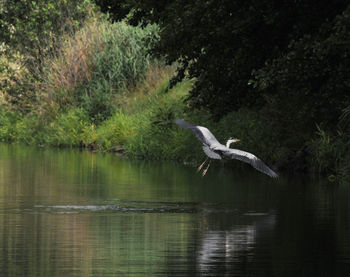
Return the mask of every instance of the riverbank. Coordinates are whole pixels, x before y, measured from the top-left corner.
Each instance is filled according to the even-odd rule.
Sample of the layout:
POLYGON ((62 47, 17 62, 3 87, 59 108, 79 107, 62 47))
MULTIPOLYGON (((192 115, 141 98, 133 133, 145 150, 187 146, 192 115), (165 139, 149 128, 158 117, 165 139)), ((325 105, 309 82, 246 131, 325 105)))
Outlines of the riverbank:
POLYGON ((80 108, 72 108, 58 115, 56 119, 49 122, 43 120, 36 114, 22 115, 2 107, 0 111, 0 140, 9 143, 20 143, 28 145, 63 147, 81 147, 104 152, 116 152, 132 158, 145 159, 162 159, 184 161, 190 163, 199 163, 205 157, 198 141, 190 131, 182 129, 172 122, 174 118, 182 118, 194 123, 208 127, 219 140, 224 142, 232 136, 242 139, 235 147, 254 153, 278 171, 321 172, 328 169, 328 176, 333 180, 346 176, 345 168, 338 159, 337 167, 331 162, 336 160, 336 155, 343 145, 343 143, 328 136, 320 130, 319 138, 311 141, 299 148, 293 148, 278 140, 279 132, 273 132, 257 112, 246 110, 230 113, 217 122, 213 121, 208 114, 203 111, 190 112, 183 101, 192 85, 191 81, 187 80, 168 90, 168 79, 166 78, 148 92, 123 97, 122 104, 119 110, 106 120, 98 124, 93 123, 86 112, 80 108))
MULTIPOLYGON (((201 145, 190 131, 181 129, 172 121, 176 118, 182 118, 199 125, 207 126, 220 141, 224 142, 231 136, 242 139, 235 147, 255 154, 278 171, 318 172, 324 170, 333 170, 335 165, 331 164, 332 154, 336 149, 328 136, 320 130, 319 139, 310 141, 301 146, 297 144, 294 148, 287 142, 281 141, 278 130, 272 130, 273 125, 268 124, 258 111, 242 110, 228 114, 218 121, 214 121, 209 114, 202 110, 190 111, 184 100, 193 84, 192 80, 185 80, 169 90, 169 81, 173 73, 173 68, 167 68, 154 68, 146 74, 144 81, 137 85, 133 91, 118 97, 118 110, 106 120, 98 123, 93 122, 85 110, 78 107, 72 107, 49 121, 36 113, 22 115, 3 106, 0 110, 0 140, 4 142, 40 146, 45 147, 52 146, 56 147, 87 148, 96 151, 118 153, 132 158, 143 159, 174 160, 197 164, 205 158, 201 145), (154 80, 156 70, 158 78, 154 80)), ((333 180, 347 174, 337 176, 330 171, 329 177, 333 180)), ((238 162, 230 162, 234 165, 243 166, 238 162)))
POLYGON ((198 164, 205 157, 200 144, 190 131, 181 129, 173 122, 175 118, 181 118, 193 123, 208 127, 220 142, 224 142, 230 137, 240 138, 241 142, 235 147, 255 154, 278 171, 321 172, 327 175, 331 180, 348 181, 350 168, 349 133, 349 125, 350 111, 344 113, 342 125, 336 134, 328 132, 315 124, 310 130, 287 130, 288 126, 268 109, 246 108, 227 114, 215 120, 206 109, 194 109, 186 100, 195 81, 187 79, 170 88, 170 81, 176 73, 176 65, 166 66, 161 58, 152 56, 149 51, 160 36, 157 25, 138 26, 133 27, 123 22, 111 23, 104 16, 95 16, 85 22, 77 32, 67 35, 55 55, 46 58, 40 75, 30 75, 28 71, 12 62, 10 66, 16 69, 10 77, 10 72, 1 74, 1 81, 7 81, 0 96, 0 141, 11 143, 21 143, 29 145, 63 147, 80 147, 89 148, 95 151, 116 152, 133 158, 175 160, 198 164))

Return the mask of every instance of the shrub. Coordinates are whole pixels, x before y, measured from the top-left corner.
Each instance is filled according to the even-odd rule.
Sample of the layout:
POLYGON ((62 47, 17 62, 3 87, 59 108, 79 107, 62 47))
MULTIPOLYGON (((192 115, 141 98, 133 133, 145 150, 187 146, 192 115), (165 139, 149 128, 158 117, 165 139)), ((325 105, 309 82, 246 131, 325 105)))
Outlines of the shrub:
POLYGON ((313 164, 316 167, 318 171, 326 174, 333 179, 335 176, 340 182, 350 183, 350 178, 349 176, 350 168, 350 107, 349 104, 343 111, 338 124, 336 133, 330 133, 318 127, 318 137, 312 141, 315 149, 313 164))
POLYGON ((19 115, 5 108, 0 106, 0 141, 10 142, 14 141, 17 137, 16 123, 18 122, 20 118, 19 115))
POLYGON ((68 33, 72 33, 84 24, 85 21, 95 9, 94 3, 89 0, 74 0, 70 1, 60 0, 37 0, 33 1, 2 1, 0 5, 0 56, 5 56, 8 61, 7 63, 0 62, 0 71, 6 71, 6 79, 0 78, 0 90, 5 91, 10 96, 9 101, 16 105, 17 109, 24 113, 31 112, 33 103, 37 103, 36 94, 36 89, 39 84, 42 77, 43 69, 46 60, 54 55, 59 48, 63 37, 68 33))
POLYGON ((58 57, 47 65, 47 78, 48 98, 52 101, 60 103, 62 107, 68 104, 78 105, 86 110, 91 118, 95 122, 100 122, 109 117, 114 109, 114 99, 117 94, 127 90, 135 86, 138 81, 143 77, 153 59, 148 52, 154 43, 158 38, 158 27, 155 25, 148 25, 143 28, 129 26, 125 22, 111 23, 104 18, 98 18, 88 24, 65 43, 58 57))
POLYGON ((50 123, 49 127, 46 131, 45 143, 49 145, 55 146, 59 146, 78 147, 83 145, 85 140, 87 130, 91 129, 91 125, 87 113, 82 109, 71 109, 64 113, 60 114, 56 120, 50 123))

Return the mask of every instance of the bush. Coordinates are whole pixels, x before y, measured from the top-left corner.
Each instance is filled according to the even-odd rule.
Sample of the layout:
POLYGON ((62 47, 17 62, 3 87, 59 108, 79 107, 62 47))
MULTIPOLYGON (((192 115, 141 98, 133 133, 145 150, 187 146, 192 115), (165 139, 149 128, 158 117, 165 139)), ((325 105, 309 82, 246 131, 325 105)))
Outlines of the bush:
POLYGON ((91 129, 91 125, 87 113, 82 109, 71 109, 64 113, 60 114, 57 119, 50 124, 46 132, 45 144, 55 146, 78 147, 83 145, 86 140, 86 132, 91 129))
POLYGON ((315 149, 313 158, 313 164, 319 172, 325 173, 328 177, 332 179, 336 178, 340 181, 350 184, 350 131, 350 106, 347 106, 343 111, 342 115, 338 124, 336 133, 330 133, 325 131, 318 127, 318 137, 314 139, 313 144, 315 149))
POLYGON ((21 112, 26 113, 31 111, 33 107, 31 105, 36 102, 36 87, 41 81, 45 61, 55 55, 64 37, 68 33, 72 33, 83 25, 85 20, 89 17, 91 12, 95 10, 95 6, 90 0, 74 0, 70 1, 60 0, 36 0, 32 1, 2 1, 0 5, 0 56, 5 56, 8 62, 4 63, 0 62, 0 71, 6 71, 7 79, 0 78, 0 90, 6 91, 8 95, 11 95, 10 100, 21 112))
POLYGON ((0 107, 0 141, 9 142, 16 140, 17 136, 16 124, 19 120, 20 119, 19 115, 13 112, 8 110, 4 107, 0 107))
MULTIPOLYGON (((163 71, 159 70, 158 74, 162 77, 155 83, 153 74, 147 73, 146 80, 136 87, 136 91, 119 100, 122 105, 119 111, 117 112, 97 127, 96 132, 97 135, 96 142, 102 150, 124 149, 127 155, 140 158, 155 159, 176 159, 184 157, 179 152, 179 147, 176 141, 181 141, 183 133, 178 133, 179 129, 173 124, 173 119, 183 113, 185 106, 181 100, 187 93, 191 86, 191 82, 187 81, 180 84, 169 91, 167 91, 171 71, 167 70, 163 71)), ((185 146, 183 150, 192 155, 185 146)), ((190 134, 185 133, 185 137, 188 138, 190 134)))
POLYGON ((310 139, 316 132, 316 124, 334 132, 343 109, 350 103, 349 86, 349 67, 350 43, 348 39, 350 30, 350 6, 348 6, 343 13, 321 25, 318 31, 312 36, 308 34, 291 41, 288 46, 288 50, 285 54, 270 60, 259 70, 255 71, 255 85, 263 93, 267 103, 265 111, 281 133, 285 134, 285 138, 292 137, 296 140, 299 136, 299 145, 310 139))
POLYGON ((130 26, 123 22, 111 23, 104 18, 99 18, 89 23, 64 45, 58 57, 47 65, 47 76, 48 98, 62 106, 69 104, 77 105, 85 109, 94 122, 101 122, 113 113, 115 105, 114 99, 116 95, 133 87, 141 80, 153 59, 148 52, 158 37, 158 27, 154 25, 148 25, 143 28, 130 26))

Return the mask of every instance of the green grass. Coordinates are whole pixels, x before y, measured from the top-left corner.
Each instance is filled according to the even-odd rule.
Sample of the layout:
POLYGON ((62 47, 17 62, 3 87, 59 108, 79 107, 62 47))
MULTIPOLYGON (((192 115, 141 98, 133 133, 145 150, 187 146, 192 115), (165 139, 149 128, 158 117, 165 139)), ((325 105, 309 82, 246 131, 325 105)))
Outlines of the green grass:
MULTIPOLYGON (((22 116, 4 107, 0 107, 0 141, 15 142, 33 145, 68 147, 86 147, 92 144, 98 145, 100 150, 108 152, 123 149, 125 155, 132 158, 147 159, 175 160, 198 164, 205 158, 200 143, 191 131, 182 129, 173 122, 175 118, 181 118, 195 124, 208 127, 220 142, 224 143, 230 136, 242 139, 234 147, 254 153, 270 165, 286 161, 292 152, 288 145, 280 143, 277 130, 271 130, 259 113, 248 110, 242 110, 228 114, 216 123, 205 111, 190 111, 183 101, 187 96, 193 82, 187 79, 171 89, 167 90, 170 74, 163 73, 162 77, 154 84, 148 79, 137 86, 133 92, 120 96, 118 109, 111 117, 99 124, 95 124, 84 109, 78 107, 70 108, 49 122, 43 121, 35 114, 22 116)), ((349 132, 345 129, 337 134, 330 135, 319 128, 317 137, 310 143, 314 147, 309 162, 309 167, 318 172, 325 172, 330 179, 342 182, 349 182, 349 132)), ((243 166, 237 162, 230 162, 230 165, 243 166)))
MULTIPOLYGON (((209 128, 222 144, 230 137, 242 139, 235 147, 253 153, 270 165, 288 163, 289 159, 295 155, 302 144, 311 145, 313 149, 308 160, 308 167, 343 180, 349 179, 350 161, 350 108, 345 109, 336 134, 329 134, 320 128, 312 139, 304 141, 301 131, 296 130, 294 136, 286 136, 282 124, 274 124, 262 116, 265 112, 243 109, 229 113, 216 122, 206 110, 193 110, 184 102, 193 84, 193 80, 185 80, 169 90, 170 80, 176 70, 175 66, 166 66, 160 61, 149 55, 148 51, 158 38, 158 27, 151 24, 144 28, 127 26, 124 22, 112 23, 103 18, 96 18, 86 22, 85 26, 71 37, 67 37, 59 53, 53 58, 47 60, 42 80, 34 94, 37 102, 24 104, 29 107, 27 113, 23 113, 15 104, 9 105, 4 94, 0 94, 0 141, 43 146, 70 147, 87 147, 93 145, 106 152, 122 149, 127 157, 145 159, 163 159, 184 161, 198 164, 205 156, 198 141, 191 131, 182 129, 173 122, 176 117, 209 128)), ((240 166, 242 163, 229 162, 240 166)))
POLYGON ((111 23, 103 17, 96 17, 86 21, 82 29, 66 39, 57 55, 47 60, 42 79, 42 84, 38 86, 36 109, 25 115, 17 113, 3 105, 0 112, 0 140, 35 145, 67 147, 81 147, 98 144, 100 151, 110 151, 116 149, 124 149, 126 156, 149 159, 173 159, 191 162, 201 160, 204 156, 201 146, 192 133, 177 126, 173 121, 178 117, 194 123, 206 126, 223 142, 231 135, 242 139, 241 146, 267 157, 272 152, 268 146, 269 141, 263 138, 264 128, 260 125, 257 113, 241 111, 227 115, 218 122, 213 122, 206 111, 190 111, 184 101, 192 85, 192 80, 185 80, 169 90, 169 81, 175 70, 174 66, 166 67, 161 61, 157 61, 149 54, 149 50, 158 39, 158 27, 154 25, 132 27, 123 22, 111 23))
POLYGON ((116 103, 115 98, 119 93, 127 92, 142 80, 150 65, 155 63, 155 59, 149 54, 149 50, 158 39, 158 25, 148 25, 144 27, 136 26, 131 26, 123 22, 112 23, 104 18, 93 18, 81 30, 75 33, 72 37, 68 37, 55 58, 47 60, 43 78, 44 82, 42 87, 41 98, 56 105, 60 109, 64 109, 68 106, 77 106, 83 108, 89 115, 91 120, 95 122, 101 122, 107 118, 115 111, 116 103))
POLYGON ((112 151, 116 149, 124 149, 126 156, 147 159, 170 159, 190 162, 199 161, 204 158, 200 143, 190 130, 185 130, 174 124, 174 118, 180 118, 196 124, 208 127, 223 144, 231 136, 240 138, 239 148, 255 153, 262 158, 274 161, 279 158, 275 148, 275 143, 266 132, 265 127, 259 118, 258 114, 250 111, 244 110, 228 114, 218 122, 214 122, 206 111, 190 112, 183 100, 187 97, 193 81, 185 80, 168 91, 169 80, 172 70, 168 69, 156 83, 152 83, 149 78, 139 84, 133 92, 126 94, 119 99, 119 108, 111 117, 99 124, 95 124, 91 119, 87 111, 79 107, 71 108, 60 114, 53 120, 49 122, 40 122, 40 117, 32 116, 21 117, 10 111, 0 113, 1 120, 0 129, 0 139, 4 141, 14 141, 34 145, 45 145, 67 147, 87 146, 93 143, 98 145, 101 151, 112 151))

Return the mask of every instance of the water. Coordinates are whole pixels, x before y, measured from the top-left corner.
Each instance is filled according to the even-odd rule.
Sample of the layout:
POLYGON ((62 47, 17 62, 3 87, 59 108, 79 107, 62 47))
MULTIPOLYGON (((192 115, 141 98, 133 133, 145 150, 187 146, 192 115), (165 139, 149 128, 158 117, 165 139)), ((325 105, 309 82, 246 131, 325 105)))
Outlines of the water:
POLYGON ((172 163, 131 161, 116 156, 60 149, 45 149, 0 145, 0 276, 181 276, 277 276, 350 276, 350 188, 327 183, 323 180, 304 180, 294 177, 282 177, 276 181, 249 168, 233 169, 226 166, 210 168, 205 178, 200 177, 193 167, 172 163))

